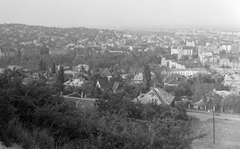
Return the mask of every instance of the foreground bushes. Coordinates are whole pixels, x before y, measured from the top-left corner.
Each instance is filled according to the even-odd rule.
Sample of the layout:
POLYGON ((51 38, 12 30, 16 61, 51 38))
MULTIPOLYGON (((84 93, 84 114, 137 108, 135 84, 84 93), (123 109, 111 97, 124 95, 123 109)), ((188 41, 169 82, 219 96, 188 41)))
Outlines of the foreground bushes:
POLYGON ((66 101, 60 97, 51 95, 57 95, 56 89, 39 82, 34 82, 28 86, 22 86, 19 80, 18 74, 6 74, 0 76, 0 128, 0 139, 6 146, 10 146, 15 142, 25 149, 73 149, 77 148, 98 149, 104 148, 105 149, 123 149, 152 149, 157 148, 166 149, 177 148, 182 149, 188 148, 191 142, 190 133, 190 128, 185 111, 179 107, 175 108, 164 106, 160 106, 153 103, 148 105, 136 104, 122 94, 113 94, 103 93, 96 104, 96 108, 88 109, 76 109, 74 105, 66 101))

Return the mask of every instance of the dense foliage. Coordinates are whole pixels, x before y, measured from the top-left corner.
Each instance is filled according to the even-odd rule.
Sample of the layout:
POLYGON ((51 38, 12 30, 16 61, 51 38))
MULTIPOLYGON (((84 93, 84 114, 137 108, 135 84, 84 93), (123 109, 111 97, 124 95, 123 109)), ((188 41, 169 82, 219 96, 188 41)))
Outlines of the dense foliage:
POLYGON ((116 148, 135 149, 153 149, 157 148, 170 149, 176 148, 183 149, 188 148, 191 142, 190 133, 190 127, 186 113, 183 108, 179 107, 174 108, 166 106, 160 106, 153 103, 145 105, 133 103, 127 94, 123 93, 116 94, 106 93, 101 93, 95 107, 86 109, 77 109, 75 105, 61 97, 55 87, 49 86, 41 82, 34 82, 26 86, 21 84, 21 80, 23 76, 20 72, 16 72, 8 70, 0 76, 0 128, 0 139, 5 145, 10 146, 15 142, 25 149, 32 149, 36 148, 43 149, 62 148, 67 149, 84 148, 101 149, 99 148, 110 149, 116 148))

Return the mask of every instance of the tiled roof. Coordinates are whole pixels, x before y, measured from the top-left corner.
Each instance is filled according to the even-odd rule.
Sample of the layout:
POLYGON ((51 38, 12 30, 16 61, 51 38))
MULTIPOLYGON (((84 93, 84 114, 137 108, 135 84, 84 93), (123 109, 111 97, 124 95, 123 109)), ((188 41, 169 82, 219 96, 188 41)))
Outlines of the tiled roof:
POLYGON ((144 104, 151 102, 156 102, 158 104, 166 105, 170 105, 173 101, 175 97, 176 96, 174 96, 159 88, 152 88, 149 92, 145 94, 141 94, 136 98, 132 101, 136 102, 139 101, 142 103, 146 103, 144 104))
POLYGON ((161 100, 163 104, 170 105, 174 99, 176 97, 168 93, 162 89, 158 88, 154 88, 153 91, 156 92, 159 97, 160 97, 159 100, 161 100))

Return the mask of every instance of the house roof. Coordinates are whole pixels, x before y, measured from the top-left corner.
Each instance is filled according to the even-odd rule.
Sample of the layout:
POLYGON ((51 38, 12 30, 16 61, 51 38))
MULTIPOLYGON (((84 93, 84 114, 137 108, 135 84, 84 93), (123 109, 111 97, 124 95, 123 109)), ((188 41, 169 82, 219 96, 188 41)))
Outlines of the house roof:
POLYGON ((137 81, 142 81, 143 79, 143 73, 139 73, 137 74, 136 74, 132 80, 137 81))
POLYGON ((9 69, 17 71, 18 70, 22 69, 22 67, 15 65, 9 65, 8 67, 9 69))
POLYGON ((45 82, 49 80, 48 79, 42 75, 38 73, 34 73, 32 74, 28 74, 28 76, 22 80, 22 84, 26 84, 25 85, 29 83, 34 80, 41 80, 45 82))
POLYGON ((103 77, 98 79, 99 84, 102 89, 110 89, 111 87, 111 85, 107 77, 103 77))
POLYGON ((214 93, 223 97, 225 97, 231 94, 231 92, 229 91, 224 90, 220 91, 214 91, 214 93))
POLYGON ((104 69, 100 75, 103 77, 108 76, 112 76, 112 75, 108 69, 106 69, 108 68, 104 69))
POLYGON ((167 105, 170 105, 174 99, 176 97, 172 95, 162 89, 158 88, 154 88, 153 91, 156 92, 159 97, 160 97, 159 100, 163 101, 161 102, 167 105))
POLYGON ((178 85, 179 83, 176 79, 172 79, 167 82, 166 83, 170 85, 178 85))
POLYGON ((73 93, 68 95, 64 95, 63 98, 67 100, 69 102, 71 102, 77 105, 75 106, 79 108, 92 107, 96 105, 94 104, 97 99, 93 98, 81 98, 81 95, 79 93, 75 92, 73 93))
POLYGON ((68 80, 68 81, 64 83, 64 85, 73 86, 81 86, 83 83, 83 81, 79 79, 72 79, 68 80))
POLYGON ((112 88, 113 90, 117 90, 119 86, 119 82, 114 82, 112 88))
POLYGON ((77 92, 76 92, 63 96, 66 97, 70 97, 81 98, 81 95, 77 92))
POLYGON ((136 102, 139 101, 142 103, 146 103, 144 104, 151 102, 155 102, 155 100, 157 104, 170 105, 173 101, 175 97, 176 96, 174 96, 159 88, 152 88, 149 92, 145 94, 141 94, 136 98, 132 101, 136 102))
POLYGON ((195 103, 193 103, 193 105, 200 106, 205 106, 203 99, 201 99, 201 100, 195 103))

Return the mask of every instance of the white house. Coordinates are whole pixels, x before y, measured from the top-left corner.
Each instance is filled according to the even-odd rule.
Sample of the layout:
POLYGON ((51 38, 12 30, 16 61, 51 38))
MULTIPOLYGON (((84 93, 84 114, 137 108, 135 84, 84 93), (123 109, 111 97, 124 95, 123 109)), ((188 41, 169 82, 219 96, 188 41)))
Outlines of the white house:
POLYGON ((85 64, 80 64, 74 68, 79 72, 83 69, 87 71, 89 70, 89 66, 85 64))

